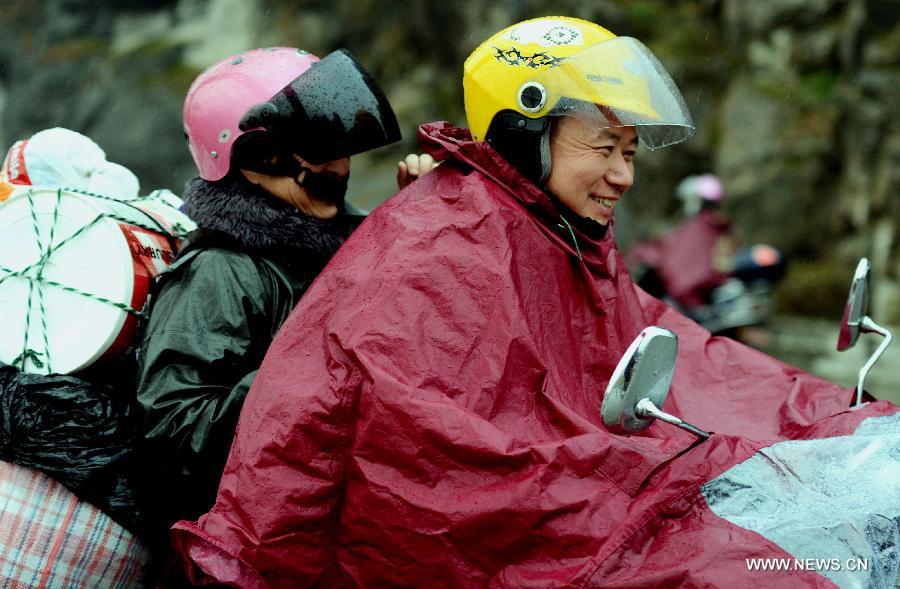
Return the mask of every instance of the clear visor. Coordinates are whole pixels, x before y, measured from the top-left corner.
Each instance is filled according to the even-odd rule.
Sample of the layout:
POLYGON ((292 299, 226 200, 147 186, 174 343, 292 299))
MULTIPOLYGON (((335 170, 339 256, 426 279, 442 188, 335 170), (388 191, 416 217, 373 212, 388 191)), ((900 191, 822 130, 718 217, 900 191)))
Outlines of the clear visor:
POLYGON ((523 84, 520 94, 520 106, 524 111, 542 116, 574 116, 586 123, 601 128, 635 126, 641 143, 655 149, 678 143, 690 138, 694 132, 693 121, 678 88, 662 65, 645 45, 631 37, 617 37, 589 47, 540 72, 523 84))

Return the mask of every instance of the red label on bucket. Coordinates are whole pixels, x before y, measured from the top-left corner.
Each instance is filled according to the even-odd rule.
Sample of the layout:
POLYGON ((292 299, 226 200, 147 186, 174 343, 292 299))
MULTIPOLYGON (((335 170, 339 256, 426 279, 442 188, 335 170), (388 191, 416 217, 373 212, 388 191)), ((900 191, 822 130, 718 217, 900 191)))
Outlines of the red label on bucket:
POLYGON ((30 185, 31 181, 28 175, 25 163, 25 149, 28 143, 27 139, 15 142, 8 151, 2 167, 2 175, 7 183, 22 185, 30 185))
MULTIPOLYGON (((169 240, 166 236, 133 226, 124 224, 119 226, 128 244, 132 256, 134 275, 134 283, 131 307, 141 311, 147 299, 152 279, 169 266, 174 259, 175 255, 169 240)), ((133 339, 137 326, 137 317, 129 313, 121 330, 113 343, 101 359, 114 357, 124 352, 133 339)))

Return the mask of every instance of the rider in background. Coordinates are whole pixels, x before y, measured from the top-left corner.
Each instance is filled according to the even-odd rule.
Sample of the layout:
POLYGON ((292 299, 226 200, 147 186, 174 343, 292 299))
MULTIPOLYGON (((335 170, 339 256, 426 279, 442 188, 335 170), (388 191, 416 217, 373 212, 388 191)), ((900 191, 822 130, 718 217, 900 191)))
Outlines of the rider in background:
POLYGON ((785 263, 783 255, 773 247, 763 243, 741 248, 733 233, 731 224, 719 209, 726 193, 721 180, 712 174, 685 177, 676 188, 676 195, 682 202, 686 219, 661 238, 636 244, 628 254, 628 265, 639 286, 654 296, 664 300, 715 334, 730 336, 756 348, 767 348, 771 343, 771 335, 764 325, 774 312, 772 287, 784 275, 785 263))
POLYGON ((681 200, 686 218, 664 237, 635 245, 628 254, 628 266, 636 276, 637 283, 651 294, 660 298, 667 298, 683 309, 690 309, 708 303, 711 292, 729 277, 736 247, 730 223, 720 211, 725 192, 722 182, 711 173, 684 178, 676 189, 676 195, 681 200))

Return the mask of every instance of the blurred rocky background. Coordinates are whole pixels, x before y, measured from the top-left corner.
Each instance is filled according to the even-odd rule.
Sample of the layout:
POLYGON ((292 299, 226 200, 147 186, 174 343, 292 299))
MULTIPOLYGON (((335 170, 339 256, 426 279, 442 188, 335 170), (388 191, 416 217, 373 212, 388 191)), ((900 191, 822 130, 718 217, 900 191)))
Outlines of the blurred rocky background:
MULTIPOLYGON (((721 175, 729 192, 725 208, 745 243, 768 242, 786 253, 790 267, 776 299, 784 320, 775 324, 777 339, 770 352, 828 377, 851 385, 862 359, 830 356, 851 275, 860 255, 873 261, 874 294, 871 315, 880 323, 900 325, 900 113, 900 0, 555 0, 465 0, 447 1, 327 0, 5 0, 0 16, 0 146, 54 125, 88 134, 106 150, 110 159, 128 166, 140 177, 144 192, 163 186, 178 192, 193 172, 181 129, 180 108, 189 84, 207 65, 250 47, 278 45, 298 46, 321 56, 341 46, 350 49, 380 82, 396 109, 405 138, 403 144, 355 159, 350 199, 369 209, 393 193, 396 160, 415 148, 417 124, 442 118, 462 125, 461 63, 480 41, 513 22, 552 13, 579 17, 600 23, 618 34, 639 37, 659 56, 681 88, 698 126, 697 136, 679 147, 639 154, 637 182, 617 213, 616 237, 624 248, 671 225, 680 215, 672 189, 685 175, 709 171, 721 175)), ((900 356, 892 366, 882 360, 881 379, 900 401, 900 356)))

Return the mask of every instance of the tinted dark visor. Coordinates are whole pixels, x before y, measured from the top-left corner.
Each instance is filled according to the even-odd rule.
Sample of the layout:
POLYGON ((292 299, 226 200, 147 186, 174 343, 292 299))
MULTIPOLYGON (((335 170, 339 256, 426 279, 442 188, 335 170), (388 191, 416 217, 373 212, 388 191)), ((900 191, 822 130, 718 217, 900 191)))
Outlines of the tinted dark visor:
POLYGON ((267 102, 252 106, 238 123, 241 130, 265 129, 276 135, 278 142, 289 148, 311 163, 318 164, 339 159, 396 142, 402 138, 395 115, 386 97, 372 78, 346 50, 341 49, 331 53, 295 79, 267 102))

